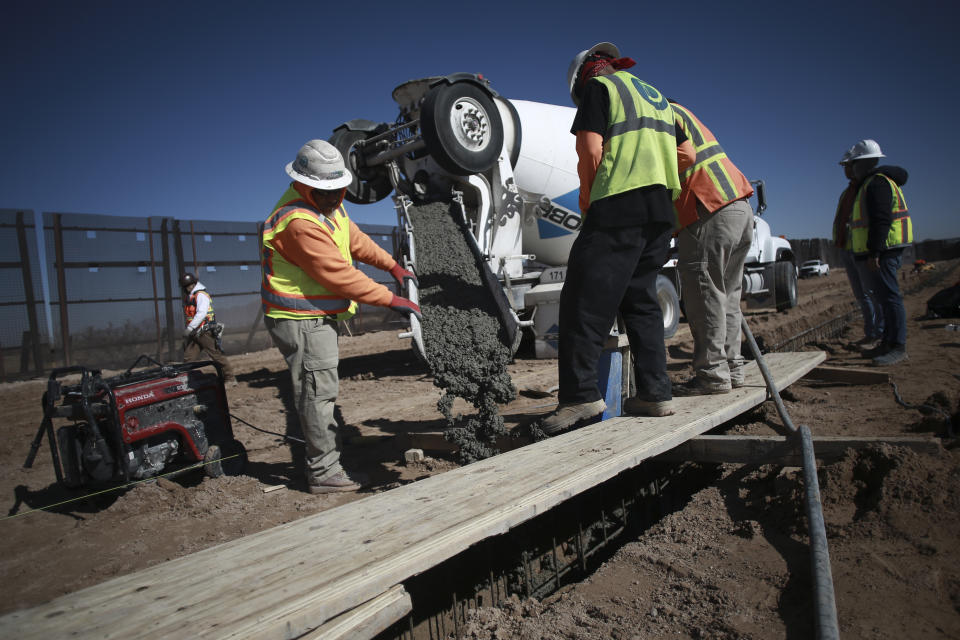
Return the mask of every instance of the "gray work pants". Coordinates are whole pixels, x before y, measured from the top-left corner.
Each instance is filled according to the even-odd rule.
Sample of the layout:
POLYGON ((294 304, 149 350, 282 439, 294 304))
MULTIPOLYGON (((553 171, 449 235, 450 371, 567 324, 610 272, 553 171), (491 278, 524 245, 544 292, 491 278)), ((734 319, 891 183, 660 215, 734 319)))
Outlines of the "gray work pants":
POLYGON ((698 205, 700 219, 681 230, 677 237, 679 254, 678 261, 685 312, 694 340, 693 368, 696 376, 711 384, 742 383, 744 374, 740 346, 741 314, 740 305, 743 266, 750 246, 754 227, 753 214, 748 200, 743 199, 730 203, 711 215, 698 205))
POLYGON ((334 321, 319 318, 299 319, 281 319, 265 317, 264 321, 274 343, 284 357, 291 374, 294 399, 306 445, 307 481, 315 484, 341 471, 338 431, 334 411, 339 386, 337 329, 334 321))

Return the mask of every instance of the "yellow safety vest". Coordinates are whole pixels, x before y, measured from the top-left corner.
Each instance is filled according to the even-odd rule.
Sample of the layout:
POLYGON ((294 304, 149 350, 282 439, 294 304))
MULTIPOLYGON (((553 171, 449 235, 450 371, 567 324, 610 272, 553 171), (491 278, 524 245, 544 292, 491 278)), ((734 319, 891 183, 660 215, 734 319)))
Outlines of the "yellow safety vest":
POLYGON ((610 107, 607 129, 604 136, 603 154, 590 192, 590 202, 638 188, 658 184, 663 185, 670 190, 672 199, 676 200, 681 191, 678 173, 674 113, 667 99, 655 88, 623 70, 612 74, 591 79, 601 82, 608 91, 610 107))
POLYGON ((884 245, 885 249, 897 248, 907 246, 913 243, 913 231, 911 219, 907 213, 908 209, 901 189, 894 181, 884 174, 875 174, 866 179, 858 192, 854 202, 850 223, 852 250, 854 254, 859 255, 869 253, 868 245, 869 227, 868 220, 863 211, 862 202, 868 186, 871 181, 879 177, 887 180, 891 188, 891 194, 892 200, 891 207, 894 217, 884 245))
POLYGON ((338 320, 346 320, 355 315, 357 308, 356 302, 331 292, 318 283, 299 267, 285 259, 274 247, 272 243, 274 237, 285 229, 292 220, 298 219, 309 220, 332 237, 341 254, 348 264, 353 264, 350 248, 350 222, 345 210, 342 206, 329 218, 317 211, 291 186, 276 205, 273 212, 265 221, 262 238, 261 269, 262 273, 261 296, 264 313, 268 317, 299 319, 314 317, 332 317, 338 320))

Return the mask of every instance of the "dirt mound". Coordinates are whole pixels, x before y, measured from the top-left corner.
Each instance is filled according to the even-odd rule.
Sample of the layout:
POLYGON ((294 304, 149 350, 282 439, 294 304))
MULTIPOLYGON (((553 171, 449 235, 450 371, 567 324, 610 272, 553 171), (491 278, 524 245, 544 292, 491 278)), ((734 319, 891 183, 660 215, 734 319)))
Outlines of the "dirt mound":
MULTIPOLYGON (((681 510, 670 514, 620 550, 588 579, 543 601, 510 599, 500 607, 473 610, 460 637, 476 640, 513 640, 547 638, 644 640, 654 638, 768 639, 814 636, 802 478, 799 470, 767 466, 753 469, 729 466, 717 484, 697 492, 681 510)), ((880 446, 854 452, 820 472, 842 637, 892 638, 955 637, 960 630, 960 558, 956 543, 956 526, 960 513, 960 457, 950 453, 932 457, 899 448, 880 446)))

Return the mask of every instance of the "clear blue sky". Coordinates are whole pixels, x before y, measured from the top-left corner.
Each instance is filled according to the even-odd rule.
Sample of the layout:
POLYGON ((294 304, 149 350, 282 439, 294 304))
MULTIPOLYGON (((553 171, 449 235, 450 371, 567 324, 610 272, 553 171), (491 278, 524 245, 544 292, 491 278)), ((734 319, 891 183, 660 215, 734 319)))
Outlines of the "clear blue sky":
MULTIPOLYGON (((960 50, 949 2, 728 2, 649 3, 639 2, 413 2, 91 1, 7 0, 0 11, 0 207, 47 211, 251 221, 263 219, 288 183, 283 167, 306 139, 329 137, 334 127, 353 117, 392 122, 398 113, 390 91, 405 80, 460 71, 484 73, 504 97, 570 105, 564 73, 575 52, 607 39, 639 63, 630 71, 690 108, 713 130, 733 160, 749 177, 767 181, 770 222, 775 232, 795 238, 828 237, 835 204, 845 181, 837 161, 845 149, 865 136, 878 140, 888 159, 911 172, 905 191, 919 239, 960 236, 960 215, 950 190, 957 173, 960 50)), ((395 215, 388 201, 348 209, 358 223, 395 224, 395 215)))

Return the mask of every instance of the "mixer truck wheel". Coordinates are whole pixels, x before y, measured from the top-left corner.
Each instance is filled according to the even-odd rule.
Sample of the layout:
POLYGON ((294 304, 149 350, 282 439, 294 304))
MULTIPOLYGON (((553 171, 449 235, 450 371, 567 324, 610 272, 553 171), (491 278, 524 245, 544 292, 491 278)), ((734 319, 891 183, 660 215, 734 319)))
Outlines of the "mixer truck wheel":
POLYGON ((456 175, 467 175, 485 171, 495 164, 504 144, 504 134, 501 116, 491 97, 476 85, 464 81, 452 84, 440 84, 432 88, 425 97, 421 110, 420 126, 429 153, 440 166, 456 175))
POLYGON ((665 275, 658 275, 656 280, 657 298, 663 315, 664 333, 664 338, 671 338, 676 334, 678 327, 680 315, 680 304, 676 289, 672 282, 665 275))
POLYGON ((377 131, 348 129, 346 125, 340 125, 333 133, 329 140, 342 154, 350 171, 353 175, 353 180, 347 188, 345 199, 354 204, 371 204, 386 198, 393 190, 393 186, 390 180, 388 170, 385 166, 363 167, 355 146, 358 141, 368 139, 377 133, 377 131))
POLYGON ((779 261, 774 264, 774 278, 776 307, 777 311, 784 311, 796 307, 798 302, 798 296, 797 271, 793 263, 789 261, 779 261))

